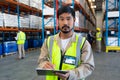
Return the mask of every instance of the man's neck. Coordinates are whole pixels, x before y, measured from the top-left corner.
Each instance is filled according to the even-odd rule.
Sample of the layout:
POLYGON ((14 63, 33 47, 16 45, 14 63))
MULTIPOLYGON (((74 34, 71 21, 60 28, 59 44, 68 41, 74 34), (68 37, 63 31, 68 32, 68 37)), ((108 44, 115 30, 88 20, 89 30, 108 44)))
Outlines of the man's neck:
POLYGON ((59 35, 61 39, 66 39, 72 37, 73 33, 74 32, 67 33, 67 34, 60 32, 60 35, 59 35))

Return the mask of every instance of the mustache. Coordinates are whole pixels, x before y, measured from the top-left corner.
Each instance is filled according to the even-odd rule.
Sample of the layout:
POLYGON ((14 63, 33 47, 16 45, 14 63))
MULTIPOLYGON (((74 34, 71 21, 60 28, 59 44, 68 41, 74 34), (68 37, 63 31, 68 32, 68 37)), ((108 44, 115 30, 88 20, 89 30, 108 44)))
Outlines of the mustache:
POLYGON ((63 28, 62 29, 66 27, 69 28, 71 28, 69 26, 65 25, 61 27, 63 28))

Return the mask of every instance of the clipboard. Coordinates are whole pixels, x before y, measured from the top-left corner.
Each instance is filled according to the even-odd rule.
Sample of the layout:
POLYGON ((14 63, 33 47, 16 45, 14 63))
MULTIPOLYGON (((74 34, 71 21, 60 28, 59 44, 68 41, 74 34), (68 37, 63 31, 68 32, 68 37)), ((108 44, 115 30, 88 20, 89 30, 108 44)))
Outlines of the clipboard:
POLYGON ((40 75, 52 75, 50 76, 54 75, 55 72, 62 73, 62 74, 66 74, 68 71, 64 70, 54 70, 48 69, 36 68, 37 74, 40 75))

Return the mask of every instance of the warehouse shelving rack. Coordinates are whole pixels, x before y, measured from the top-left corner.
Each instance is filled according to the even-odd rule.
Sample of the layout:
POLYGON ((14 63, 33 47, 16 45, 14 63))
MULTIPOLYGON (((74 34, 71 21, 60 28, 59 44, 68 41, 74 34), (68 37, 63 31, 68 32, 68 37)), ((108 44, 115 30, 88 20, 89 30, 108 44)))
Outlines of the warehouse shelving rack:
MULTIPOLYGON (((42 10, 36 9, 36 8, 31 7, 24 4, 23 3, 19 3, 19 2, 13 0, 3 0, 3 1, 0 1, 0 5, 1 5, 1 7, 3 7, 3 8, 8 8, 8 10, 10 10, 14 12, 16 9, 18 14, 18 19, 19 19, 19 14, 21 10, 22 12, 26 12, 26 13, 31 12, 31 13, 36 14, 36 13, 41 16, 42 15, 42 10), (11 7, 11 8, 10 7, 11 7)), ((2 27, 0 28, 0 31, 18 31, 17 27, 16 29, 5 28, 5 27, 2 27)), ((41 32, 41 30, 40 31, 38 30, 25 29, 25 30, 22 29, 21 30, 25 31, 25 32, 41 32)), ((18 24, 18 28, 19 28, 19 24, 18 24)), ((19 20, 18 20, 18 23, 19 23, 19 20)), ((4 11, 5 13, 6 11, 4 11)), ((4 10, 5 10, 5 9, 4 10)), ((3 10, 2 10, 3 11, 3 10)))
MULTIPOLYGON (((92 9, 91 9, 90 4, 88 0, 85 1, 86 1, 90 9, 90 11, 91 11, 92 15, 94 17, 95 22, 92 21, 91 17, 85 10, 81 5, 80 3, 75 0, 72 0, 72 3, 71 4, 67 4, 63 2, 61 0, 55 0, 55 1, 53 0, 53 1, 52 0, 49 1, 49 0, 48 0, 48 2, 45 4, 48 5, 49 7, 51 7, 51 8, 56 8, 52 5, 53 4, 53 1, 55 2, 56 1, 56 5, 58 5, 59 4, 60 6, 59 7, 62 5, 72 5, 74 7, 75 10, 80 12, 80 13, 82 13, 84 16, 85 17, 85 20, 88 20, 89 22, 91 22, 92 25, 96 28, 96 18, 95 18, 95 15, 92 9)), ((89 31, 89 29, 81 28, 80 27, 75 27, 75 29, 74 29, 76 32, 88 32, 89 31)), ((56 14, 55 12, 54 14, 56 14)), ((58 7, 55 7, 58 8, 58 7)), ((58 25, 55 25, 58 26, 58 25)), ((47 0, 46 0, 47 1, 47 0)), ((57 10, 57 9, 56 9, 57 10)), ((57 22, 56 22, 57 23, 57 22)), ((55 30, 55 29, 54 29, 55 30)))
MULTIPOLYGON (((51 15, 49 15, 43 16, 43 11, 29 6, 25 5, 22 3, 16 2, 18 1, 10 0, 2 0, 4 1, 0 1, 0 5, 5 7, 5 8, 10 6, 11 7, 13 8, 10 8, 10 11, 12 11, 16 10, 16 5, 17 7, 17 12, 20 13, 20 11, 26 12, 27 13, 29 12, 34 14, 38 13, 38 15, 42 16, 42 29, 35 30, 31 29, 21 29, 19 26, 21 25, 19 25, 18 26, 18 28, 8 28, 2 27, 1 26, 0 31, 6 32, 5 31, 15 32, 18 31, 19 27, 20 28, 22 31, 27 32, 42 32, 42 38, 44 41, 44 36, 45 30, 47 30, 53 31, 54 28, 54 34, 58 31, 55 31, 59 28, 57 27, 46 29, 45 29, 43 23, 44 25, 44 18, 51 17, 51 15)), ((96 22, 95 24, 91 19, 89 14, 87 13, 86 12, 84 8, 82 7, 80 3, 74 0, 73 0, 72 4, 77 11, 81 12, 85 17, 85 21, 86 19, 91 22, 92 25, 93 23, 93 26, 96 26, 96 22)), ((62 1, 60 0, 54 0, 52 3, 55 4, 51 7, 54 7, 54 12, 55 10, 54 14, 54 26, 57 26, 57 19, 55 17, 56 17, 56 13, 58 6, 58 4, 63 5, 71 5, 71 4, 67 4, 59 1, 62 1)), ((75 31, 78 32, 87 32, 90 30, 83 28, 75 27, 75 31)), ((88 4, 93 15, 95 20, 96 20, 93 12, 88 1, 89 0, 86 0, 87 4, 88 4)), ((44 2, 43 4, 44 0, 43 0, 42 3, 43 7, 42 5, 42 9, 44 8, 44 2)), ((18 19, 18 25, 19 23, 19 22, 20 21, 18 19)), ((19 13, 18 15, 18 18, 19 19, 19 13)), ((48 4, 49 6, 51 6, 51 3, 50 5, 48 4)), ((45 4, 46 6, 47 4, 45 4)))
MULTIPOLYGON (((31 14, 33 14, 37 16, 41 16, 42 14, 42 10, 32 7, 29 6, 22 3, 17 2, 19 1, 11 0, 0 0, 0 11, 2 11, 2 13, 14 14, 18 16, 18 26, 13 27, 7 26, 1 26, 0 28, 0 32, 1 30, 0 37, 2 38, 1 42, 2 40, 2 43, 7 40, 5 40, 6 37, 10 39, 8 40, 11 41, 11 37, 13 37, 13 39, 16 35, 16 31, 17 32, 19 28, 20 30, 25 32, 27 36, 31 36, 31 38, 36 36, 37 40, 38 38, 39 40, 41 35, 42 29, 38 29, 28 28, 23 28, 25 27, 21 28, 20 25, 20 13, 31 14)), ((46 17, 48 17, 47 15, 46 17)))
POLYGON ((120 6, 120 1, 116 0, 106 0, 106 4, 105 19, 105 36, 106 48, 106 52, 108 52, 110 50, 120 50, 120 8, 119 4, 120 6), (112 40, 110 43, 110 37, 116 38, 116 40, 112 40), (113 33, 111 36, 110 32, 113 31, 113 33), (109 22, 110 20, 114 21, 110 23, 109 22), (117 43, 113 45, 110 45, 114 43, 117 43))
POLYGON ((45 35, 44 34, 46 29, 46 31, 49 30, 50 32, 54 32, 55 35, 56 33, 56 7, 57 3, 56 5, 57 1, 56 0, 53 2, 50 1, 51 2, 47 3, 45 3, 49 1, 47 1, 42 0, 42 39, 44 42, 45 35), (49 21, 45 23, 44 20, 46 17, 45 18, 44 9, 44 5, 46 5, 50 7, 52 7, 53 5, 54 9, 54 15, 48 15, 45 16, 48 16, 47 19, 49 17, 53 17, 50 19, 49 20, 49 21), (53 20, 51 19, 54 18, 54 28, 51 27, 45 28, 46 24, 47 24, 51 21, 53 20))

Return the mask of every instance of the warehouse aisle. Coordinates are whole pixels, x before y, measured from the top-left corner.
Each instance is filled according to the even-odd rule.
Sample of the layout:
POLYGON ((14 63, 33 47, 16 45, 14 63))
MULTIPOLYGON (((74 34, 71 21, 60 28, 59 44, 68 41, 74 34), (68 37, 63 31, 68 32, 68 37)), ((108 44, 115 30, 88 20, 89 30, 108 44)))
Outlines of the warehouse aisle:
MULTIPOLYGON (((35 50, 30 52, 29 51, 29 55, 27 52, 26 57, 26 58, 22 60, 16 60, 16 55, 11 55, 4 58, 0 59, 0 80, 44 80, 43 77, 37 76, 35 69, 37 66, 37 61, 39 54, 39 50, 35 50)), ((120 63, 119 65, 120 57, 120 53, 117 53, 111 52, 107 54, 103 53, 99 54, 101 53, 94 53, 95 60, 95 64, 96 66, 95 70, 92 75, 87 78, 86 80, 119 80, 120 78, 120 63)))
POLYGON ((111 52, 107 53, 94 53, 95 63, 96 68, 95 69, 92 75, 87 78, 87 80, 120 80, 120 61, 119 63, 120 59, 120 53, 114 52, 111 52))
POLYGON ((32 51, 26 54, 26 58, 21 60, 16 60, 16 56, 18 55, 14 54, 16 55, 11 55, 4 58, 0 59, 0 80, 42 80, 42 77, 38 77, 36 73, 35 69, 37 66, 37 61, 39 53, 39 52, 38 48, 37 50, 32 51))

